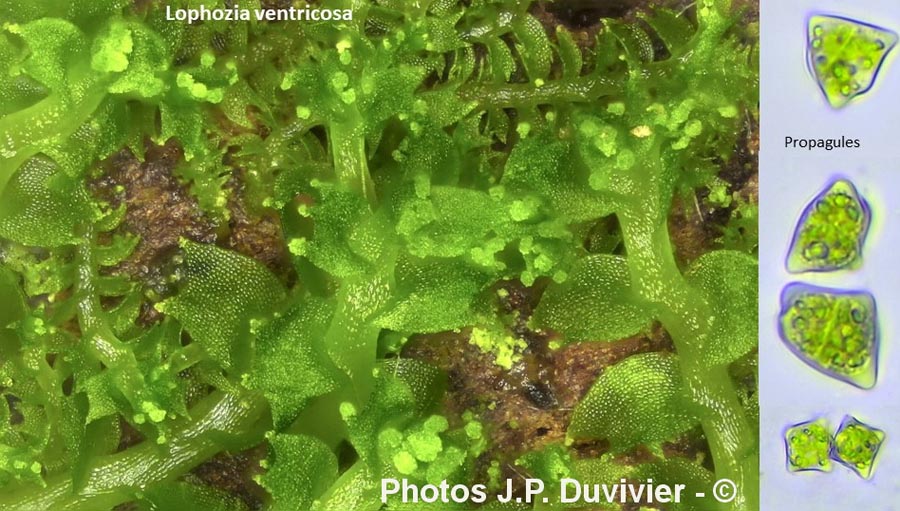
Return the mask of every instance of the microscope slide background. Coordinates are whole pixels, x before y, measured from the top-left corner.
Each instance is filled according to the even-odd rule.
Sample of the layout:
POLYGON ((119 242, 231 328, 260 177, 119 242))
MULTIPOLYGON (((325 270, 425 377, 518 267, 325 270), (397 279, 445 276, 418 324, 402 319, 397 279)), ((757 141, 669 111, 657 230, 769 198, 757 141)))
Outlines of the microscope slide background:
POLYGON ((896 311, 900 311, 900 162, 900 139, 891 127, 900 117, 900 46, 893 49, 870 91, 838 111, 829 106, 806 66, 806 34, 808 17, 813 14, 835 14, 900 32, 900 3, 894 0, 856 1, 761 0, 761 19, 760 288, 760 430, 761 510, 785 509, 814 510, 870 509, 881 511, 900 510, 900 402, 895 389, 900 388, 900 351, 897 347, 896 311), (874 295, 878 308, 880 344, 877 385, 866 392, 818 373, 789 352, 777 335, 780 292, 788 283, 797 281, 828 287, 869 290, 874 295), (872 224, 864 247, 862 268, 850 272, 787 274, 784 263, 796 224, 805 206, 836 177, 849 177, 872 208, 872 224), (813 472, 787 472, 783 432, 790 425, 823 417, 836 429, 846 413, 886 432, 873 479, 866 481, 836 462, 831 473, 813 472), (860 138, 862 148, 827 151, 784 147, 785 136, 797 138, 860 138))

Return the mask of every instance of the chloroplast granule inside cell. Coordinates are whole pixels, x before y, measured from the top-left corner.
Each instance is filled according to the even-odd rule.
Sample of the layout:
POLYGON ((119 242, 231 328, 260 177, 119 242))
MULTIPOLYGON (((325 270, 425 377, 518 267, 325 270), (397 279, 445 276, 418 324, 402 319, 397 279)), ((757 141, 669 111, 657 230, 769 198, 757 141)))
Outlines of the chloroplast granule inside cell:
POLYGON ((862 291, 845 291, 794 283, 787 286, 782 293, 779 332, 782 339, 790 350, 808 365, 827 375, 867 390, 875 385, 877 374, 877 354, 878 346, 876 305, 872 294, 862 291))
POLYGON ((871 215, 867 202, 861 197, 852 183, 845 179, 837 179, 829 185, 812 200, 803 211, 793 237, 786 264, 789 272, 798 273, 809 271, 831 271, 855 268, 861 264, 863 247, 870 223, 871 215))
POLYGON ((878 453, 885 439, 884 431, 869 426, 850 416, 846 416, 834 437, 831 453, 832 459, 846 466, 865 479, 869 479, 873 476, 878 453))
POLYGON ((792 472, 813 471, 829 472, 832 468, 830 456, 832 449, 832 436, 829 426, 823 418, 819 420, 801 423, 786 429, 784 436, 788 470, 792 472))
POLYGON ((808 31, 808 56, 810 69, 830 105, 834 108, 841 108, 854 98, 863 94, 871 89, 886 58, 899 39, 897 34, 884 28, 843 17, 823 15, 816 15, 809 18, 808 31))

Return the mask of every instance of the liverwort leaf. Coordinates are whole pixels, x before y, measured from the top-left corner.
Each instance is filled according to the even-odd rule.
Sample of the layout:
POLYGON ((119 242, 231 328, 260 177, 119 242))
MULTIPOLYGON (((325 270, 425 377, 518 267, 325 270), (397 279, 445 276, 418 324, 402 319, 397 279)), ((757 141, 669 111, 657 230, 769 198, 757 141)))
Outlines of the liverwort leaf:
POLYGON ((671 49, 684 47, 693 35, 695 31, 686 17, 668 9, 661 8, 655 10, 652 15, 643 15, 640 17, 650 25, 659 37, 665 43, 667 48, 671 49))
POLYGON ((76 243, 79 239, 75 231, 76 225, 80 219, 91 214, 86 199, 86 193, 82 185, 68 176, 58 171, 58 166, 48 158, 35 157, 30 159, 19 169, 0 196, 0 236, 28 245, 51 247, 76 243))
POLYGON ((108 88, 109 92, 119 94, 132 93, 140 97, 149 98, 157 96, 165 91, 166 85, 158 74, 168 68, 168 58, 164 42, 157 34, 139 23, 129 23, 116 20, 109 26, 108 38, 119 37, 123 40, 119 47, 123 50, 108 50, 98 53, 97 44, 95 40, 94 59, 116 66, 112 71, 118 73, 116 79, 108 88), (124 61, 125 67, 120 66, 124 61))
POLYGON ((405 239, 409 253, 421 257, 435 256, 446 257, 469 255, 470 251, 508 229, 510 222, 509 215, 505 212, 500 203, 485 192, 445 186, 432 186, 428 193, 428 198, 415 197, 404 200, 395 229, 405 239))
POLYGON ((405 382, 412 393, 418 411, 424 413, 433 408, 441 399, 447 386, 446 376, 436 368, 424 362, 415 359, 405 358, 386 359, 382 364, 380 370, 392 375, 392 376, 405 382))
POLYGON ((317 266, 337 277, 344 278, 361 275, 371 269, 366 252, 358 249, 358 245, 353 243, 354 238, 359 238, 362 227, 358 227, 368 209, 364 200, 356 194, 327 187, 321 190, 321 203, 311 208, 311 215, 315 222, 314 233, 310 239, 304 238, 292 239, 291 252, 296 256, 304 256, 317 266))
POLYGON ((533 321, 539 327, 553 330, 563 334, 565 342, 590 341, 613 341, 634 335, 649 326, 652 317, 638 299, 632 290, 626 260, 618 256, 606 255, 593 255, 580 260, 574 267, 567 280, 561 284, 551 284, 543 296, 534 314, 533 321))
POLYGON ((5 268, 0 267, 0 329, 10 324, 27 316, 27 310, 23 294, 20 288, 14 273, 5 268))
POLYGON ((399 261, 396 270, 397 291, 398 300, 375 320, 380 327, 402 332, 417 332, 426 333, 444 331, 472 324, 475 318, 476 295, 488 284, 488 275, 468 265, 454 261, 420 260, 410 258, 399 261))
POLYGON ((608 439, 613 449, 617 451, 625 450, 638 445, 670 439, 687 430, 699 420, 688 411, 690 401, 682 382, 677 356, 668 353, 652 352, 632 356, 606 370, 597 380, 583 400, 576 407, 567 434, 572 439, 608 439))
POLYGON ((27 74, 40 82, 55 92, 62 93, 67 93, 70 86, 75 85, 69 81, 70 62, 77 62, 80 55, 87 50, 87 42, 85 36, 76 26, 65 20, 54 18, 45 18, 30 22, 19 27, 14 27, 13 31, 19 34, 26 42, 30 50, 30 56, 23 65, 23 69, 27 74))
POLYGON ((256 356, 247 383, 249 388, 261 390, 271 404, 276 430, 287 426, 312 397, 325 394, 335 389, 340 377, 337 370, 325 354, 322 342, 333 312, 331 305, 321 300, 311 299, 292 309, 260 330, 256 346, 256 356))
POLYGON ((590 190, 586 184, 588 180, 588 172, 574 165, 576 151, 568 144, 544 133, 526 138, 516 144, 507 161, 502 183, 509 191, 538 193, 556 213, 569 222, 589 221, 613 213, 615 205, 611 199, 603 194, 590 190))
POLYGON ((553 54, 549 40, 542 24, 533 15, 527 14, 513 21, 514 32, 519 41, 521 55, 530 79, 536 81, 547 78, 550 72, 553 54), (528 51, 522 51, 525 47, 528 51))
POLYGON ((284 289, 276 277, 258 262, 235 252, 209 245, 186 241, 182 243, 185 255, 184 286, 177 295, 163 302, 162 306, 166 313, 178 319, 189 333, 194 341, 200 343, 212 359, 227 369, 245 363, 250 346, 250 323, 252 319, 268 315, 277 305, 284 295, 284 289))
POLYGON ((190 161, 196 156, 204 156, 209 152, 203 130, 204 117, 197 104, 190 104, 186 102, 180 105, 173 105, 169 102, 165 102, 160 105, 161 121, 161 135, 155 140, 162 145, 171 138, 177 139, 184 147, 185 160, 190 161))
POLYGON ((703 352, 708 364, 715 365, 733 362, 755 348, 758 342, 757 302, 758 298, 758 263, 753 257, 745 253, 736 251, 719 250, 704 254, 693 263, 686 276, 689 283, 704 293, 709 304, 713 311, 713 327, 708 343, 703 352))
POLYGON ((416 407, 415 396, 407 383, 381 368, 378 373, 371 399, 360 409, 348 402, 340 404, 340 411, 349 431, 350 441, 362 460, 376 477, 380 477, 384 462, 389 464, 389 460, 380 460, 378 448, 378 433, 386 427, 393 427, 401 429, 415 417, 416 407))
POLYGON ((261 478, 260 482, 275 499, 271 511, 292 511, 311 508, 314 501, 331 486, 337 477, 338 467, 337 458, 321 440, 307 435, 275 434, 269 438, 270 448, 267 462, 268 470, 261 478))
POLYGON ((583 66, 583 56, 575 41, 571 32, 561 25, 557 27, 556 32, 558 43, 558 53, 563 66, 563 73, 565 78, 570 79, 577 78, 581 73, 583 66))

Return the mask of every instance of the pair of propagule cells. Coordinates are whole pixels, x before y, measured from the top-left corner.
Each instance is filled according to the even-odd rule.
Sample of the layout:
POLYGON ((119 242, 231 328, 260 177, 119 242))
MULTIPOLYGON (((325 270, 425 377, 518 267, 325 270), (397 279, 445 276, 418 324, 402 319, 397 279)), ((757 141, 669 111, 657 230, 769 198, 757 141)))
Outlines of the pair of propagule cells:
MULTIPOLYGON (((826 375, 863 389, 871 389, 876 384, 878 357, 878 328, 874 296, 865 291, 825 288, 794 282, 782 291, 779 333, 786 346, 807 365, 826 375)), ((810 70, 832 108, 842 108, 854 98, 870 90, 888 54, 898 41, 897 33, 873 25, 837 16, 818 15, 810 17, 808 29, 808 61, 810 70)), ((795 232, 786 264, 789 273, 832 272, 857 268, 862 264, 862 251, 870 221, 870 209, 851 182, 839 178, 823 190, 805 209, 795 232)), ((808 421, 789 428, 784 433, 788 469, 793 472, 810 470, 829 472, 833 461, 843 464, 865 479, 872 477, 878 452, 885 439, 885 432, 867 425, 848 414, 833 435, 825 419, 808 421)))

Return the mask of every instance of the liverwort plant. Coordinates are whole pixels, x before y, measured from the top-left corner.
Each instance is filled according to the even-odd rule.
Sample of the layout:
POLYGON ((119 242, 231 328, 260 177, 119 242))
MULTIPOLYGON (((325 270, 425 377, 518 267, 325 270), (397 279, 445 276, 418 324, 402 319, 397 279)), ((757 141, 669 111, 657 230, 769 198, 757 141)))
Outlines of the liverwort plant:
MULTIPOLYGON (((484 483, 496 489, 507 466, 543 479, 554 489, 565 476, 599 484, 651 478, 707 491, 717 478, 736 482, 737 498, 728 506, 701 500, 673 504, 670 509, 755 510, 757 477, 755 205, 723 173, 756 110, 756 53, 729 0, 703 0, 686 10, 650 9, 638 21, 598 20, 596 39, 555 24, 540 4, 527 0, 322 1, 320 8, 353 8, 351 22, 172 22, 165 19, 166 2, 103 0, 86 6, 42 0, 24 5, 0 5, 0 387, 6 403, 0 412, 0 509, 101 510, 126 504, 140 509, 291 510, 324 511, 410 509, 396 498, 381 502, 380 479, 406 479, 420 485, 484 483), (447 373, 409 347, 430 339, 447 348, 460 336, 473 354, 445 352, 446 359, 490 360, 492 370, 511 379, 529 374, 536 359, 554 357, 573 347, 655 335, 672 340, 663 347, 628 355, 585 384, 572 413, 560 408, 566 432, 512 453, 498 438, 519 421, 497 425, 475 395, 465 412, 448 405, 465 375, 447 373), (672 218, 692 214, 700 195, 730 222, 711 226, 710 244, 687 258, 671 235, 672 218), (242 452, 237 486, 201 478, 226 453, 242 452), (702 452, 693 457, 668 455, 662 444, 687 436, 698 437, 702 452), (511 282, 525 290, 516 313, 501 310, 511 282)), ((542 407, 556 406, 548 386, 529 386, 542 407)), ((471 508, 468 504, 439 502, 414 509, 471 508)), ((550 498, 533 509, 561 509, 564 505, 550 498)), ((273 8, 253 0, 241 8, 273 8)))

